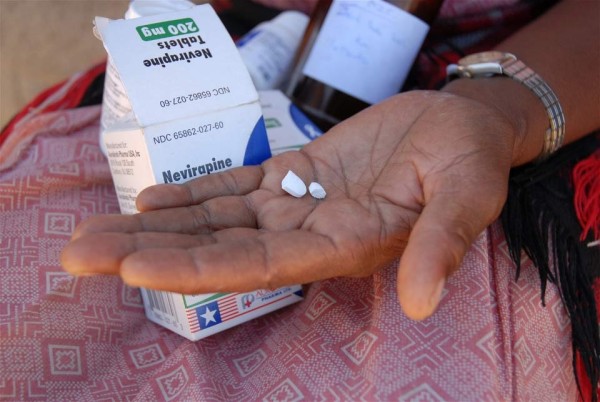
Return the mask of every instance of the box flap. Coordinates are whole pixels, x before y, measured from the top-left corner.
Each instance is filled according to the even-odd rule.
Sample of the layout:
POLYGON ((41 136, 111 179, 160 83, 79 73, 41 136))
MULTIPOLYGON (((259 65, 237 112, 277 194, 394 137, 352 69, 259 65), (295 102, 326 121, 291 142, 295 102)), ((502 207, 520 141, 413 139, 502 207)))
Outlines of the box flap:
POLYGON ((95 29, 99 35, 121 78, 139 124, 144 127, 154 124, 258 101, 258 95, 247 70, 232 39, 212 7, 206 3, 187 10, 128 20, 109 20, 97 17, 95 29))

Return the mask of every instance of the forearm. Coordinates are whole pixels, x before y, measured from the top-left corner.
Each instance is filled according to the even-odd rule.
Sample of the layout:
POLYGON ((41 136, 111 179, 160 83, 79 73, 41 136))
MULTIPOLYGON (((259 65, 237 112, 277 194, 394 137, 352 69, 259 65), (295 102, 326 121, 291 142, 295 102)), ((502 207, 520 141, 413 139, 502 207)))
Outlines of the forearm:
MULTIPOLYGON (((593 0, 567 1, 558 4, 538 19, 500 44, 496 49, 514 54, 544 79, 555 92, 565 113, 566 127, 565 143, 575 140, 600 127, 600 2, 593 0)), ((443 90, 466 96, 495 106, 503 112, 516 128, 517 136, 514 147, 513 165, 519 165, 535 159, 542 149, 545 131, 549 126, 549 120, 540 100, 524 86, 509 78, 494 77, 487 79, 464 79, 456 80, 447 85, 443 90)))

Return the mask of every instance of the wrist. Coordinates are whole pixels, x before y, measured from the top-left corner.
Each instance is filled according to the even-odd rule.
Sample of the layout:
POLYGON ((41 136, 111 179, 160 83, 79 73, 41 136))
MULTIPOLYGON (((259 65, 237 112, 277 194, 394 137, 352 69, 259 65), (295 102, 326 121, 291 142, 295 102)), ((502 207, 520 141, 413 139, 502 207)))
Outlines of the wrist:
POLYGON ((511 160, 513 166, 521 165, 536 159, 543 149, 545 134, 548 127, 548 117, 542 102, 526 87, 513 79, 506 77, 493 77, 489 78, 465 79, 457 79, 447 84, 442 90, 453 94, 474 100, 497 110, 510 124, 513 128, 513 132, 505 134, 511 137, 513 143, 511 160))

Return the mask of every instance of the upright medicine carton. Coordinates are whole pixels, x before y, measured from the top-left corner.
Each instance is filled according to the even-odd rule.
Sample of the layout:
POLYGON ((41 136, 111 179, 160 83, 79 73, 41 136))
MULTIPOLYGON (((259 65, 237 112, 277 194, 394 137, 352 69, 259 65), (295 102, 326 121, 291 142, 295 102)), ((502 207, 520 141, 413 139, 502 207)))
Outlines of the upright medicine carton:
MULTIPOLYGON (((111 20, 96 17, 95 30, 102 40, 122 83, 133 109, 133 114, 107 128, 102 134, 121 211, 126 214, 136 213, 135 199, 141 190, 156 183, 182 183, 190 179, 244 165, 258 164, 271 156, 267 135, 257 92, 234 44, 227 31, 210 5, 200 5, 187 10, 129 20, 111 20)), ((176 293, 141 289, 146 314, 149 319, 191 340, 197 340, 301 300, 302 290, 300 284, 271 291, 261 290, 245 293, 184 295, 176 293)))

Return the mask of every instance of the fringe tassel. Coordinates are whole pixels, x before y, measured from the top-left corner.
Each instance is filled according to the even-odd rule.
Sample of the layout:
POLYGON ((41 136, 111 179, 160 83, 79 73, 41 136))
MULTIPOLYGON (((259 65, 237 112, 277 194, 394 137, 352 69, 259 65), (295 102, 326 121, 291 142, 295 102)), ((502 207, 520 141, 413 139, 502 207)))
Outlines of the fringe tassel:
MULTIPOLYGON (((577 163, 573 169, 572 178, 575 191, 574 198, 574 205, 577 217, 582 228, 580 240, 584 242, 592 231, 594 240, 587 243, 587 247, 600 247, 600 150, 597 150, 593 155, 577 163)), ((580 384, 583 394, 592 393, 593 388, 590 379, 583 377, 586 371, 585 366, 585 362, 578 355, 577 362, 577 368, 581 379, 580 384)), ((596 302, 600 305, 600 278, 597 278, 593 287, 595 294, 596 302)), ((596 388, 596 392, 600 394, 600 384, 596 388)), ((598 313, 598 322, 600 322, 600 310, 598 313)))
POLYGON ((576 213, 579 221, 583 229, 580 240, 584 241, 587 237, 591 230, 595 239, 587 246, 600 246, 600 151, 596 151, 594 154, 578 163, 573 170, 573 184, 575 188, 574 204, 576 213))
MULTIPOLYGON (((528 165, 512 171, 509 186, 509 195, 501 216, 502 223, 511 256, 516 265, 516 275, 518 280, 521 268, 520 264, 521 250, 527 254, 539 271, 541 282, 541 300, 545 306, 545 293, 548 282, 555 284, 558 288, 572 324, 573 368, 576 375, 577 384, 583 399, 597 402, 600 377, 600 335, 594 285, 595 278, 600 278, 600 247, 589 247, 581 241, 582 231, 574 206, 571 173, 575 164, 586 157, 600 145, 597 134, 593 134, 564 148, 544 163, 537 165, 528 165)), ((587 190, 581 190, 578 200, 583 206, 581 215, 586 218, 586 225, 598 215, 598 201, 589 201, 588 185, 583 185, 587 190)), ((597 182, 597 177, 590 179, 594 168, 585 164, 578 176, 587 183, 591 180, 597 182)), ((587 236, 595 230, 589 228, 587 236)))

